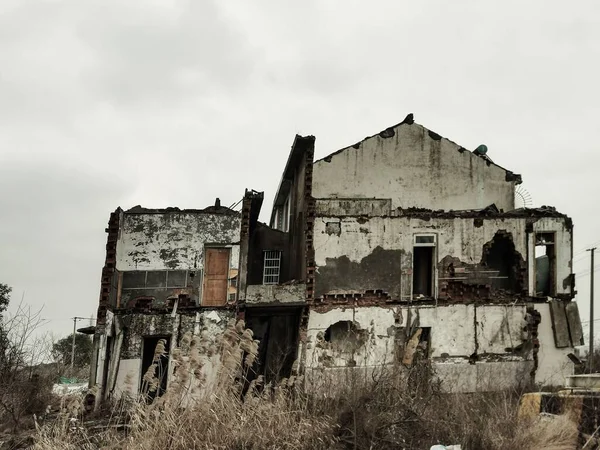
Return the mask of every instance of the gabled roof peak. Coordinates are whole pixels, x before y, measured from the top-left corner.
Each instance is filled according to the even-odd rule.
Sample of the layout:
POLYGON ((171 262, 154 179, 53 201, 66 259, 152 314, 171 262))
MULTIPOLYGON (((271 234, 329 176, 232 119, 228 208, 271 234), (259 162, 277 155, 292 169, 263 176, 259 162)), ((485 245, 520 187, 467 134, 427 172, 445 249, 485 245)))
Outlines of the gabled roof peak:
POLYGON ((330 162, 334 156, 351 148, 359 149, 363 142, 378 137, 384 139, 388 139, 394 137, 397 129, 401 126, 417 126, 427 132, 426 135, 431 139, 437 141, 444 139, 450 142, 456 146, 458 152, 463 153, 467 151, 485 160, 488 166, 493 165, 498 167, 506 172, 506 181, 514 181, 518 184, 522 183, 521 175, 516 174, 493 162, 487 154, 487 146, 481 145, 474 150, 470 151, 451 140, 415 122, 413 113, 409 113, 404 120, 373 135, 367 137, 351 146, 345 147, 315 161, 315 163, 322 161, 330 162), (485 152, 480 150, 485 147, 485 152))

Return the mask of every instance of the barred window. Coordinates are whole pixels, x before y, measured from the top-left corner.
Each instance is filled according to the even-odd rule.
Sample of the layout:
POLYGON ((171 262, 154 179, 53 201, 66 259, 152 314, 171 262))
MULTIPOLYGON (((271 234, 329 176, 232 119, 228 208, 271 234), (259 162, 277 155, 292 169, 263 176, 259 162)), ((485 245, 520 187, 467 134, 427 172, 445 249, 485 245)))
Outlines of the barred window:
POLYGON ((263 284, 279 284, 280 267, 281 255, 281 251, 265 251, 264 256, 263 284))

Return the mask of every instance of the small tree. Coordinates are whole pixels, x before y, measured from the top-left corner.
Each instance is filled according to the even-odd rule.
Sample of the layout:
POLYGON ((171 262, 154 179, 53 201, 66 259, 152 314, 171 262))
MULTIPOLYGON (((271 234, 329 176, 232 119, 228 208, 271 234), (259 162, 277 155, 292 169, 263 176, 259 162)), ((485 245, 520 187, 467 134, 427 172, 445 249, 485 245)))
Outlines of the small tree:
MULTIPOLYGON (((92 353, 92 341, 90 337, 84 334, 76 333, 75 336, 75 343, 74 366, 79 369, 89 366, 92 353)), ((70 364, 72 350, 73 334, 70 335, 59 340, 53 345, 52 354, 56 361, 66 366, 70 364)))
POLYGON ((42 324, 41 309, 36 311, 20 302, 13 313, 8 314, 6 310, 10 300, 11 289, 6 285, 0 283, 0 421, 9 420, 16 431, 24 414, 43 412, 51 395, 52 382, 50 378, 41 376, 35 372, 35 368, 48 357, 46 342, 43 338, 36 337, 36 333, 42 324))

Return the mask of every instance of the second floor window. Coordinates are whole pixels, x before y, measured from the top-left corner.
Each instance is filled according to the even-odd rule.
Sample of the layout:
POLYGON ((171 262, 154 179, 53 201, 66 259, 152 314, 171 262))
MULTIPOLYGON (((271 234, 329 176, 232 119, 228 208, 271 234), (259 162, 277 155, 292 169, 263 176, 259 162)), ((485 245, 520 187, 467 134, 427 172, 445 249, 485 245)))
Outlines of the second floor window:
POLYGON ((279 282, 280 271, 281 255, 281 251, 270 250, 264 252, 263 280, 263 284, 278 284, 279 282))

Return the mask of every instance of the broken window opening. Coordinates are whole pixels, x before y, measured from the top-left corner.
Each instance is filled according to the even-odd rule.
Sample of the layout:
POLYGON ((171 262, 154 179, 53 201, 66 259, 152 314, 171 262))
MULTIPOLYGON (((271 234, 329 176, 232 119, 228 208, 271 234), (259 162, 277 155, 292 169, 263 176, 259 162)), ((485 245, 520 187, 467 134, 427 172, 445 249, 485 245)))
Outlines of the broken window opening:
POLYGON ((330 343, 333 349, 343 352, 350 353, 357 351, 366 341, 366 331, 359 328, 355 322, 351 321, 340 321, 333 324, 326 329, 324 335, 324 340, 330 343))
POLYGON ((290 220, 290 213, 291 215, 290 207, 290 196, 288 196, 284 204, 282 216, 283 216, 283 226, 282 230, 285 232, 289 232, 290 220))
POLYGON ((264 252, 263 280, 263 284, 278 284, 279 282, 280 271, 281 251, 276 251, 270 250, 264 252))
POLYGON ((489 277, 491 286, 497 289, 502 289, 507 291, 516 292, 520 291, 520 283, 518 278, 519 270, 519 256, 516 250, 511 234, 504 232, 497 232, 491 243, 487 244, 488 248, 484 252, 484 264, 488 267, 493 270, 489 277))
POLYGON ((146 401, 150 403, 157 397, 162 396, 167 388, 167 378, 169 363, 170 336, 151 336, 143 338, 142 349, 142 367, 140 385, 140 391, 144 396, 146 401), (162 339, 164 351, 157 352, 157 348, 162 339), (146 376, 154 363, 156 368, 146 376), (151 376, 153 381, 148 381, 151 376))
POLYGON ((413 296, 420 297, 434 297, 435 273, 436 236, 432 234, 430 235, 415 235, 414 239, 413 254, 413 296))
POLYGON ((536 296, 553 296, 556 290, 555 275, 556 260, 555 245, 555 233, 535 233, 535 282, 536 296))

